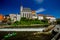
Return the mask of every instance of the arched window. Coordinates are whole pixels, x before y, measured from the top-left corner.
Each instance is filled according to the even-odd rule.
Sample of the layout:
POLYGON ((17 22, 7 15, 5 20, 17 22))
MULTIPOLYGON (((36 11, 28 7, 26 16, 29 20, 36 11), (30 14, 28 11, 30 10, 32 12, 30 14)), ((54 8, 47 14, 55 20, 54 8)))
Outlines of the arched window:
POLYGON ((23 16, 24 18, 24 14, 23 12, 23 16))

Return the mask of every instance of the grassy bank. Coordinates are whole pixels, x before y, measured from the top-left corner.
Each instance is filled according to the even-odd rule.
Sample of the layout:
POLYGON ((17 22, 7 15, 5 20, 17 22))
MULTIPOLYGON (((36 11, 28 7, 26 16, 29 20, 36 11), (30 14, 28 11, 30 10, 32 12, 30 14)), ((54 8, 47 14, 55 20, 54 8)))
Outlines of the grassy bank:
POLYGON ((0 27, 9 28, 37 28, 44 27, 48 27, 48 24, 35 24, 37 25, 33 24, 31 25, 7 25, 3 26, 5 25, 1 26, 0 27))
POLYGON ((48 24, 48 21, 47 20, 43 20, 33 19, 21 18, 21 20, 20 21, 16 21, 13 25, 26 25, 37 24, 48 24))
POLYGON ((8 24, 4 25, 0 25, 1 27, 4 26, 6 28, 33 28, 44 27, 48 27, 48 25, 49 25, 47 20, 44 20, 32 19, 21 18, 21 20, 19 21, 17 21, 11 24, 12 25, 6 25, 8 24))
POLYGON ((15 27, 20 28, 34 28, 43 27, 47 27, 49 25, 47 20, 43 20, 33 19, 35 20, 31 19, 21 18, 21 20, 19 21, 14 22, 16 23, 10 24, 13 25, 13 29, 14 27, 17 28, 15 27))

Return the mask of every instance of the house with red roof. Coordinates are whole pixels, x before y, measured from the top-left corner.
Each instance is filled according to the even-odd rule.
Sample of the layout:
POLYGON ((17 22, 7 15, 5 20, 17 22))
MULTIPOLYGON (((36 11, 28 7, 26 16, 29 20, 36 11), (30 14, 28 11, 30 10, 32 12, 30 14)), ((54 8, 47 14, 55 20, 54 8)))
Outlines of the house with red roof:
POLYGON ((32 14, 32 19, 37 19, 37 15, 35 11, 33 9, 32 14))
POLYGON ((48 16, 47 14, 46 19, 50 20, 48 21, 50 22, 56 22, 56 18, 53 16, 48 16))
POLYGON ((0 15, 0 21, 1 23, 4 19, 4 17, 1 13, 0 15))
POLYGON ((43 20, 44 19, 44 15, 42 14, 38 14, 37 17, 38 15, 38 20, 43 20))

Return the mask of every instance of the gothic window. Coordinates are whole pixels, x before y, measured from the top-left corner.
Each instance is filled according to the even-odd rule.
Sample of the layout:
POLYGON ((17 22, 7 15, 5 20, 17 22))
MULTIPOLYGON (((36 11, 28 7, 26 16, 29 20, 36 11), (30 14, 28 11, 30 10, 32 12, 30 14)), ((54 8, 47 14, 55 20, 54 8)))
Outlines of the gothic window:
POLYGON ((23 16, 24 18, 24 14, 23 12, 23 16))

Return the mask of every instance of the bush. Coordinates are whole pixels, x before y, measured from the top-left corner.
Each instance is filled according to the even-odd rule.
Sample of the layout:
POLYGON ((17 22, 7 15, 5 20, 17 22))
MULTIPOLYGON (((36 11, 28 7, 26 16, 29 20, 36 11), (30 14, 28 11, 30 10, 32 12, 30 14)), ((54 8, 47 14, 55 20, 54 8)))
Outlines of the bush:
POLYGON ((60 19, 57 19, 57 24, 60 24, 60 19))
POLYGON ((15 25, 19 25, 20 24, 25 25, 36 24, 44 24, 49 22, 43 20, 43 21, 36 19, 35 20, 31 19, 27 19, 22 17, 20 21, 16 21, 14 24, 15 25))

